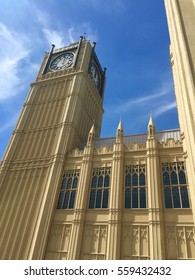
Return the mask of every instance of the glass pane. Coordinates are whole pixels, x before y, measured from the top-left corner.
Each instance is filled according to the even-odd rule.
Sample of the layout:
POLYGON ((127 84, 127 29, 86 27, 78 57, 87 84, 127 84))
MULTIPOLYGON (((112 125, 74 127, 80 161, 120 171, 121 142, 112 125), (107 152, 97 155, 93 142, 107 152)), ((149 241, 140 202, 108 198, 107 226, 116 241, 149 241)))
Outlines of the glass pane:
POLYGON ((132 193, 132 208, 138 208, 138 189, 137 188, 133 188, 132 193))
POLYGON ((69 197, 70 193, 68 190, 65 195, 65 197, 63 205, 63 209, 67 209, 68 207, 69 197))
POLYGON ((145 186, 145 175, 146 174, 142 173, 140 175, 140 186, 145 186))
POLYGON ((105 176, 104 187, 107 188, 109 187, 109 183, 110 179, 109 175, 107 175, 105 176))
POLYGON ((78 178, 76 177, 75 179, 74 177, 73 184, 72 188, 75 189, 77 188, 78 182, 78 178))
POLYGON ((69 209, 75 208, 74 207, 74 203, 75 199, 76 191, 72 191, 71 194, 69 205, 69 209))
POLYGON ((172 208, 173 206, 172 205, 171 192, 170 187, 166 187, 165 189, 164 187, 164 196, 165 204, 165 208, 172 208))
POLYGON ((133 174, 132 181, 132 186, 138 186, 138 175, 137 174, 133 174))
POLYGON ((95 175, 92 179, 91 189, 92 188, 96 188, 97 184, 97 177, 95 175))
POLYGON ((108 196, 109 190, 107 189, 105 189, 103 195, 103 201, 102 208, 107 208, 108 206, 108 196))
POLYGON ((131 208, 131 189, 129 188, 125 190, 125 208, 131 208))
POLYGON ((190 207, 189 202, 188 194, 187 187, 181 187, 180 189, 181 193, 182 207, 185 208, 189 208, 190 207))
POLYGON ((170 181, 170 177, 168 172, 164 172, 163 175, 163 185, 170 185, 171 184, 170 181))
POLYGON ((171 174, 171 184, 175 185, 179 184, 178 183, 177 175, 175 171, 174 170, 171 174))
POLYGON ((179 178, 180 184, 186 184, 186 177, 184 172, 182 171, 180 171, 179 174, 179 178))
POLYGON ((127 187, 131 186, 131 177, 129 173, 127 176, 126 174, 125 183, 126 188, 127 187))
POLYGON ((178 187, 174 187, 173 189, 172 187, 173 202, 174 208, 181 208, 180 199, 179 195, 179 191, 178 187))
POLYGON ((146 189, 145 188, 141 188, 140 191, 140 208, 146 208, 146 189))
POLYGON ((95 201, 95 197, 96 191, 92 190, 94 191, 91 191, 90 195, 89 208, 94 208, 95 201))
POLYGON ((67 184, 67 189, 70 189, 72 184, 72 178, 69 178, 67 184))
POLYGON ((98 179, 98 187, 101 187, 99 188, 103 187, 103 176, 100 176, 98 179))
POLYGON ((64 193, 65 192, 61 191, 59 197, 57 207, 57 209, 61 209, 62 207, 64 197, 64 193))
POLYGON ((98 208, 101 208, 102 194, 102 190, 98 190, 97 192, 96 201, 96 206, 94 207, 98 208))
POLYGON ((66 178, 64 178, 62 182, 61 189, 65 189, 66 185, 66 178))

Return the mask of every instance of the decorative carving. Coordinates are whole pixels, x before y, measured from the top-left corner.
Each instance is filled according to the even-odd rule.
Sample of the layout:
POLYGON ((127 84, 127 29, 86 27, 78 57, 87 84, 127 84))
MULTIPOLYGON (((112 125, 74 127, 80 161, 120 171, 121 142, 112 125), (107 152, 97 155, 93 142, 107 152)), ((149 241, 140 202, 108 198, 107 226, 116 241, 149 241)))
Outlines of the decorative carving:
POLYGON ((141 227, 140 231, 141 229, 141 232, 140 237, 146 240, 147 242, 148 240, 148 228, 146 225, 145 227, 141 227))
POLYGON ((185 233, 183 228, 177 228, 177 240, 183 243, 185 243, 185 233))
POLYGON ((85 238, 83 243, 82 252, 82 259, 105 259, 106 255, 107 235, 107 226, 103 225, 87 225, 85 228, 84 234, 85 238))
POLYGON ((139 228, 138 227, 134 228, 133 226, 133 237, 136 243, 139 241, 139 234, 140 236, 139 228))

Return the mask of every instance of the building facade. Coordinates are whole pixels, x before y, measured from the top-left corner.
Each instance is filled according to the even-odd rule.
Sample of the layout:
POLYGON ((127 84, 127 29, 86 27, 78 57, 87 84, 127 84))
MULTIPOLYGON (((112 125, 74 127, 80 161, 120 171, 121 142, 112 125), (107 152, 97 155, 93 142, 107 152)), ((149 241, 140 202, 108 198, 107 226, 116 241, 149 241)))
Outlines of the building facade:
POLYGON ((97 259, 101 260, 130 259, 195 259, 195 188, 193 184, 195 175, 194 134, 195 114, 193 104, 195 97, 194 79, 195 59, 194 55, 195 37, 191 27, 195 14, 194 1, 176 0, 165 0, 171 40, 171 59, 180 124, 181 130, 175 130, 157 132, 152 117, 150 117, 146 134, 125 136, 121 120, 116 131, 116 137, 102 139, 100 138, 106 70, 102 68, 95 51, 95 45, 81 37, 79 41, 66 47, 55 50, 53 45, 50 53, 46 53, 35 82, 31 84, 31 88, 1 164, 0 187, 1 226, 0 243, 0 259, 97 259), (186 16, 190 11, 190 17, 186 16))

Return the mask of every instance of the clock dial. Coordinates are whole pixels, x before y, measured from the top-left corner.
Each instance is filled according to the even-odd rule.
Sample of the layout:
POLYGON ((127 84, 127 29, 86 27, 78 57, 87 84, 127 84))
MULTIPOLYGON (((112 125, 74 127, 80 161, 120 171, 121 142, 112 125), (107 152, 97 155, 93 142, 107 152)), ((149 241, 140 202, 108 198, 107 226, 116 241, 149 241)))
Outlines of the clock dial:
POLYGON ((57 57, 52 61, 50 65, 50 69, 53 71, 60 70, 62 70, 66 68, 70 67, 73 62, 74 58, 74 54, 72 53, 65 53, 63 54, 62 54, 57 57))
POLYGON ((100 87, 100 78, 99 73, 97 67, 95 63, 91 63, 89 71, 91 77, 94 85, 95 85, 95 87, 99 89, 100 87))

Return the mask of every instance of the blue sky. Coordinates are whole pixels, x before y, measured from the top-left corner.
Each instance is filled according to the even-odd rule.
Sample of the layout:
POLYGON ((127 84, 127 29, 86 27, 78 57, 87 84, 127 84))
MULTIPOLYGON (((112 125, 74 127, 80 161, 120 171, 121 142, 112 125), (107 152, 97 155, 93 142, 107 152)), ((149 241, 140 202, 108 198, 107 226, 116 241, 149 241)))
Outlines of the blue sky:
POLYGON ((104 102, 104 113, 101 137, 115 136, 117 126, 121 115, 125 134, 145 133, 151 111, 157 130, 162 130, 178 128, 178 121, 169 56, 169 37, 163 0, 16 0, 0 0, 0 50, 0 157, 2 157, 29 90, 30 83, 34 81, 45 51, 49 51, 52 43, 56 44, 56 48, 64 46, 79 40, 80 35, 86 34, 88 40, 97 42, 96 52, 103 67, 107 67, 107 79, 104 102))

